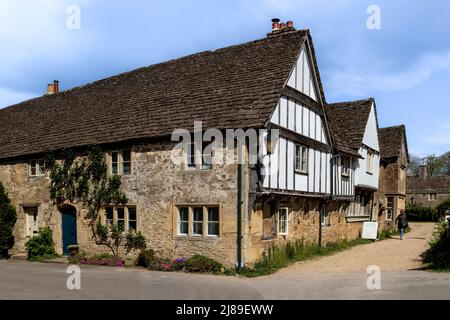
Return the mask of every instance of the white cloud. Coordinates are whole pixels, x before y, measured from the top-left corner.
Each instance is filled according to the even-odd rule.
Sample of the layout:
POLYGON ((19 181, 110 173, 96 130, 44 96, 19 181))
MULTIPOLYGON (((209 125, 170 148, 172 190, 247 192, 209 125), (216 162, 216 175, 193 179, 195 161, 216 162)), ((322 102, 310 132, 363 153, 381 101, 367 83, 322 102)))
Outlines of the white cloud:
POLYGON ((406 70, 394 73, 387 70, 381 70, 371 73, 368 71, 364 73, 354 72, 350 70, 346 71, 333 71, 329 78, 330 90, 334 90, 346 94, 361 96, 366 95, 370 95, 375 91, 388 91, 409 89, 417 86, 425 82, 431 77, 433 73, 446 70, 450 70, 450 53, 442 54, 428 54, 424 56, 417 62, 406 70))
POLYGON ((33 98, 35 94, 27 92, 21 92, 15 91, 5 88, 0 88, 0 109, 19 102, 33 98))

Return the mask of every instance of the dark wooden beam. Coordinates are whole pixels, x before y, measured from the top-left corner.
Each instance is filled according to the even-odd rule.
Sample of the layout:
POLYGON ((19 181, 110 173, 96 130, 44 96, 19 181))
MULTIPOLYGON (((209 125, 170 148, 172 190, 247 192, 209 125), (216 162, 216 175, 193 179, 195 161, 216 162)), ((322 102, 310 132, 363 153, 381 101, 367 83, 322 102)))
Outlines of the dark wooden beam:
POLYGON ((321 151, 328 153, 332 152, 331 146, 299 134, 295 132, 277 125, 272 123, 268 124, 268 129, 274 129, 279 130, 279 134, 280 136, 293 141, 296 143, 321 151))
POLYGON ((307 106, 314 110, 317 114, 322 115, 323 115, 323 111, 321 106, 319 103, 303 93, 295 89, 288 86, 285 86, 283 93, 285 96, 296 101, 297 102, 305 106, 307 106))

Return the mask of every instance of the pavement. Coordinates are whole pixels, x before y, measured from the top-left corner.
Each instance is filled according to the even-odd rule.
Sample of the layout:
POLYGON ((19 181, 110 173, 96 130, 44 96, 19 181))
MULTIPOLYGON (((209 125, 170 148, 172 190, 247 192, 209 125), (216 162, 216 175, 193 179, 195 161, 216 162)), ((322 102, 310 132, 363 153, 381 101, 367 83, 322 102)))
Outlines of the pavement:
POLYGON ((105 299, 139 299, 248 300, 277 299, 298 299, 302 300, 319 299, 364 299, 369 300, 386 299, 390 300, 417 299, 450 299, 450 273, 439 273, 420 270, 422 266, 420 258, 434 227, 431 223, 411 224, 412 230, 403 241, 392 239, 356 247, 334 255, 296 264, 271 275, 250 279, 231 276, 199 275, 195 274, 156 272, 138 268, 116 268, 80 265, 81 275, 80 290, 68 290, 67 280, 70 275, 66 273, 69 264, 41 263, 16 260, 0 261, 0 299, 86 299, 90 300, 105 299), (379 274, 378 278, 373 277, 379 274))

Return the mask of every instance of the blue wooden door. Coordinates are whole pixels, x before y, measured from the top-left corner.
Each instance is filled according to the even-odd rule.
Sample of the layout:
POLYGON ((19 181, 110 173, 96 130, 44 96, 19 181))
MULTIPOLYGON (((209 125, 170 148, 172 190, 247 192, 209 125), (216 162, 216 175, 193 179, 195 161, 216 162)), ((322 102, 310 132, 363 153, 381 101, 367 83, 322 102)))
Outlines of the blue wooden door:
POLYGON ((68 246, 71 245, 77 244, 77 233, 76 216, 76 212, 73 210, 65 210, 63 211, 62 212, 62 231, 63 253, 65 254, 69 254, 68 246))

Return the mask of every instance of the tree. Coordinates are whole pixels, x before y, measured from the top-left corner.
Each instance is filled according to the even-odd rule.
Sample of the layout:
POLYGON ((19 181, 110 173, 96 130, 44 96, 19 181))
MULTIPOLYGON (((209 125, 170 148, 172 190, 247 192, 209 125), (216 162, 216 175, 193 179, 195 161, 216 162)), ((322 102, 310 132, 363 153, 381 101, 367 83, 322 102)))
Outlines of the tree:
MULTIPOLYGON (((102 223, 101 212, 105 206, 116 205, 123 205, 127 203, 128 199, 121 189, 121 180, 119 175, 108 176, 107 171, 107 167, 104 152, 97 146, 92 146, 87 149, 87 154, 77 157, 73 150, 64 150, 61 155, 62 160, 58 162, 55 158, 54 154, 49 153, 46 160, 50 171, 51 186, 50 187, 50 196, 56 206, 60 207, 68 203, 73 205, 80 203, 86 210, 85 218, 92 233, 92 239, 98 245, 105 246, 110 249, 114 257, 118 258, 124 237, 124 227, 122 224, 114 223, 108 226, 102 223)), ((145 239, 140 232, 135 234, 133 231, 125 235, 126 242, 124 245, 127 253, 132 250, 141 249, 145 248, 145 239)))
POLYGON ((8 250, 12 248, 14 244, 13 230, 17 219, 16 212, 15 208, 11 204, 11 202, 3 185, 0 182, 0 258, 8 258, 8 250))
POLYGON ((445 153, 439 157, 440 162, 441 166, 440 170, 440 174, 445 175, 450 175, 450 152, 447 152, 445 153))
POLYGON ((415 155, 410 155, 410 157, 408 167, 408 175, 411 176, 415 176, 419 175, 419 167, 422 165, 423 161, 421 158, 415 155))
POLYGON ((433 154, 426 157, 425 162, 428 169, 429 176, 431 176, 438 175, 440 170, 442 166, 442 162, 440 158, 436 157, 437 156, 433 154))

